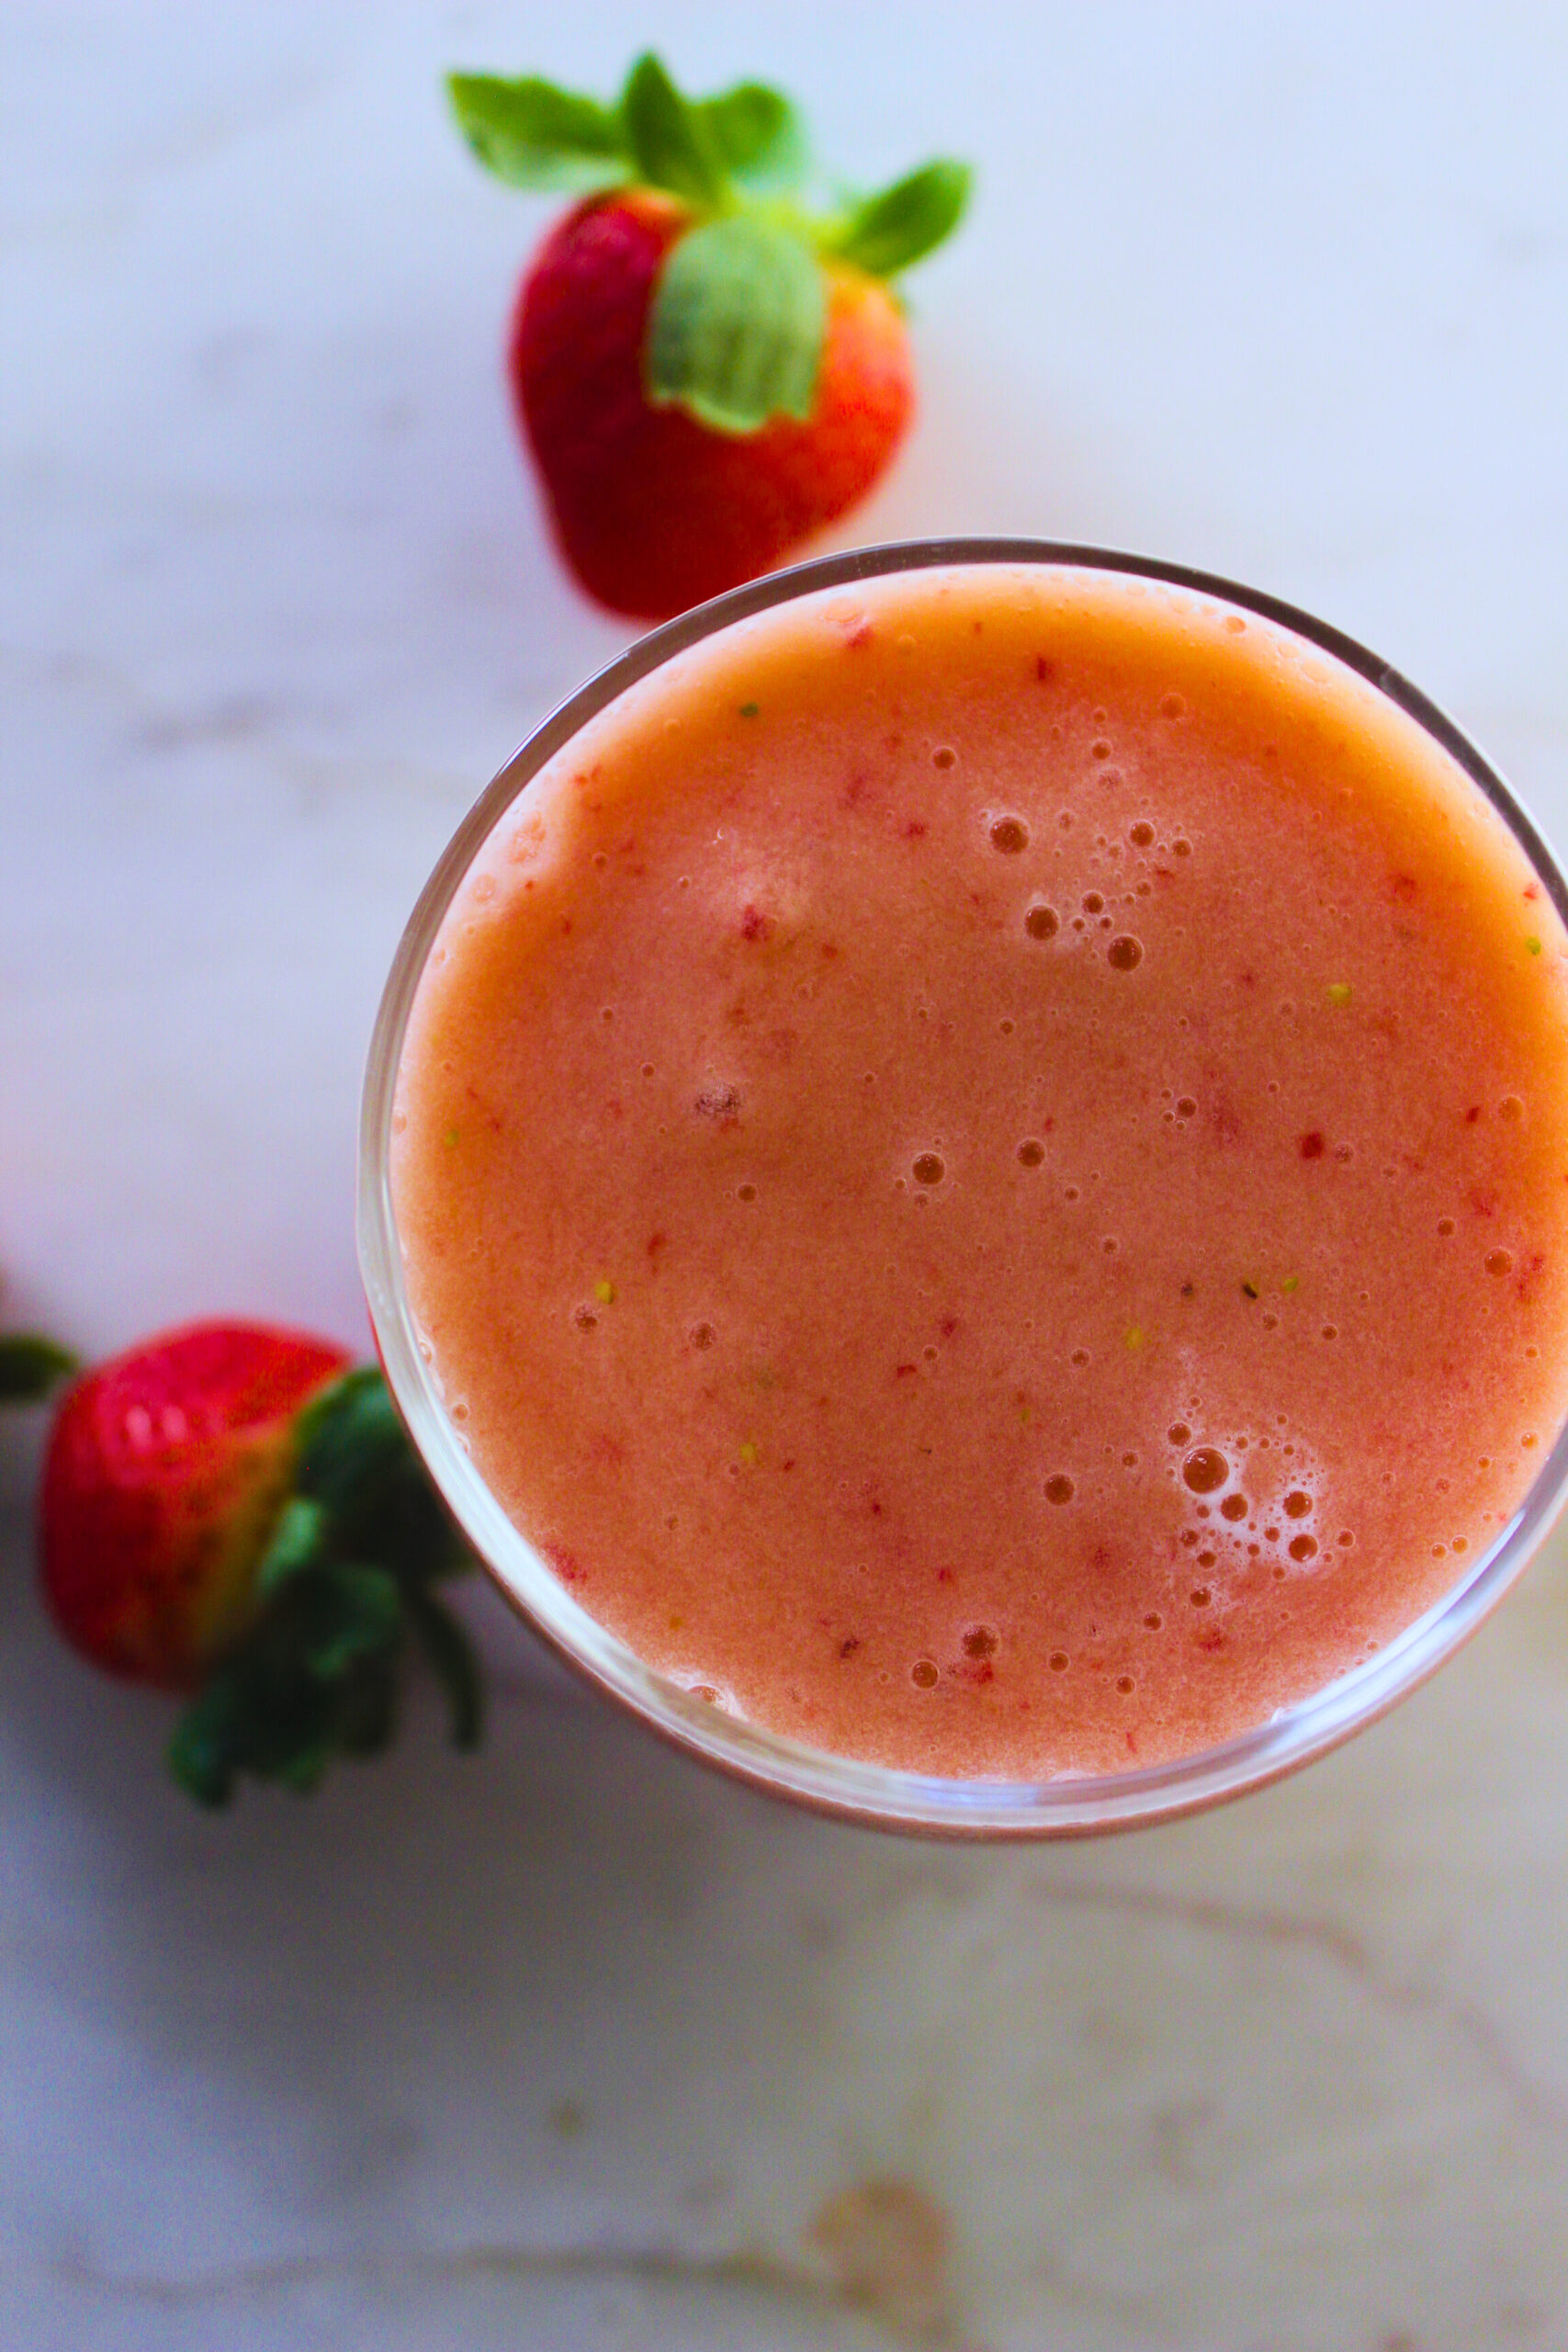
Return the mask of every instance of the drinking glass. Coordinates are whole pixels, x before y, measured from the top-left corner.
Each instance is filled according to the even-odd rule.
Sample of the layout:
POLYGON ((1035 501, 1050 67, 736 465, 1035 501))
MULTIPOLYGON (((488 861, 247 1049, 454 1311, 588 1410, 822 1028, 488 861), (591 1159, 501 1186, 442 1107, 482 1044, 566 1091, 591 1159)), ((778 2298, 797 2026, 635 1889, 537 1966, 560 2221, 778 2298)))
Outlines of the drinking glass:
POLYGON ((1341 632, 1271 596, 1182 566, 1084 546, 1021 538, 950 538, 870 548, 801 564, 723 595, 643 637, 558 707, 508 761, 461 824, 423 890, 398 949, 373 1035, 362 1109, 358 1198, 359 1256, 376 1340, 391 1393, 421 1456, 477 1556, 531 1627, 599 1690, 685 1752, 775 1795, 886 1830, 973 1838, 1069 1838, 1133 1827, 1206 1808, 1267 1784, 1328 1750, 1384 1713, 1447 1660, 1504 1596, 1549 1532, 1568 1487, 1568 1430, 1558 1432, 1523 1500, 1490 1545, 1467 1565, 1443 1597, 1364 1662, 1241 1736, 1156 1767, 1032 1781, 969 1780, 926 1775, 813 1748, 734 1716, 663 1678, 581 1607, 491 1495, 444 1408, 410 1313, 389 1171, 395 1084, 410 1012, 427 957, 455 895, 482 844, 544 764, 622 693, 689 648, 734 623, 815 593, 931 567, 1008 565, 1110 571, 1170 586, 1268 619, 1364 678, 1438 741, 1501 814, 1566 922, 1568 887, 1533 823, 1492 765, 1452 721, 1384 662, 1341 632))

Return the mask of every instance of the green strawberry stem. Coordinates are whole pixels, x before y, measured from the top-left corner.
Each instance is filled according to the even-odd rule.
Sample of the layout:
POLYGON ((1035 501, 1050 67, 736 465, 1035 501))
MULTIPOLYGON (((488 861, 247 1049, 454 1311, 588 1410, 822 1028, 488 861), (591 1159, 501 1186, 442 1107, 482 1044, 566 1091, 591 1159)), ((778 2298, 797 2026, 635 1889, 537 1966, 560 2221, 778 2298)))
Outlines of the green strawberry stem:
POLYGON ((353 1370, 324 1390, 301 1415, 295 1491, 279 1514, 255 1578, 260 1612, 243 1640, 214 1670, 176 1725, 167 1756, 174 1777, 193 1798, 209 1807, 227 1804, 244 1774, 302 1792, 314 1788, 336 1756, 365 1758, 383 1750, 394 1735, 409 1657, 417 1651, 444 1687, 453 1746, 471 1750, 481 1739, 483 1707, 479 1668, 465 1631, 437 1597, 435 1587, 471 1565, 403 1430, 378 1368, 353 1370))
POLYGON ((0 1405, 37 1403, 45 1399, 57 1384, 76 1370, 76 1358, 49 1339, 37 1334, 13 1334, 0 1337, 0 1405))
POLYGON ((452 74, 446 85, 459 127, 480 163, 513 187, 584 194, 640 186, 677 198, 692 213, 691 224, 672 247, 653 296, 644 355, 645 390, 653 406, 680 405, 710 430, 747 436, 776 416, 810 416, 827 332, 827 268, 844 266, 889 280, 931 253, 960 222, 973 179, 967 164, 939 158, 866 198, 814 211, 802 199, 812 175, 807 141, 795 107, 781 92, 750 81, 705 99, 686 99, 651 51, 636 60, 617 98, 609 104, 537 78, 452 74))

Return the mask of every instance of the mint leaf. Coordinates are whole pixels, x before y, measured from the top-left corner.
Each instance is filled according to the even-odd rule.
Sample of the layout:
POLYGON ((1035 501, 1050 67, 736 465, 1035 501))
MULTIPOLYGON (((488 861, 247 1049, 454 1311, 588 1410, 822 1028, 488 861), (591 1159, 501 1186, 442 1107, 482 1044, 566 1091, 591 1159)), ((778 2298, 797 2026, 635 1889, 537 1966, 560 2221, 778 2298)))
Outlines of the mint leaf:
POLYGON ((40 1402, 56 1384, 75 1369, 75 1358, 51 1340, 39 1335, 17 1334, 0 1338, 0 1404, 40 1402))
POLYGON ((825 332, 826 289, 821 267, 803 240, 787 231, 748 215, 734 215, 691 230, 672 247, 655 290, 645 356, 645 385, 654 405, 682 404, 705 425, 735 435, 751 433, 777 413, 805 419, 812 408, 825 332))
POLYGON ((583 192, 624 181, 630 174, 622 125, 616 111, 586 96, 566 91, 536 76, 512 80, 488 75, 453 74, 447 77, 447 89, 459 127, 478 159, 505 182, 530 189, 583 192))
POLYGON ((681 96, 660 60, 649 51, 633 64, 622 95, 619 113, 626 143, 638 179, 705 208, 722 203, 728 192, 722 154, 716 134, 702 112, 681 96))
POLYGON ((878 277, 891 277, 928 254, 953 231, 965 209, 973 177, 967 164, 941 159, 919 169, 855 206, 830 246, 837 256, 878 277))
POLYGON ((749 185, 777 187, 797 180, 804 173, 807 159, 804 131, 791 102, 780 92, 760 83, 743 83, 697 104, 694 109, 706 129, 727 171, 749 185))

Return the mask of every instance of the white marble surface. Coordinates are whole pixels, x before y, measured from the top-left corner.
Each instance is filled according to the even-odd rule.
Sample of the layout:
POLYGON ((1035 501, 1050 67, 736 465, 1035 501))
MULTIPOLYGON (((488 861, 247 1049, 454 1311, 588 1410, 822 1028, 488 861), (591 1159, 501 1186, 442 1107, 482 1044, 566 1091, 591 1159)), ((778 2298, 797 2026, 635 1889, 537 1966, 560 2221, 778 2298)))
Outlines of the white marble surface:
MULTIPOLYGON (((882 172, 942 146, 985 163, 973 223, 917 288, 926 413, 915 444, 858 535, 1004 527, 1139 546, 1271 586, 1375 643, 1487 743, 1560 843, 1568 830, 1568 38, 1553 7, 823 5, 539 6, 14 0, 0 17, 0 1239, 7 1312, 101 1351, 186 1313, 278 1312, 363 1340, 349 1223, 355 1091, 372 1009, 401 920, 460 809, 531 722, 621 641, 555 571, 501 401, 496 343, 513 271, 548 213, 475 173, 441 118, 437 69, 462 61, 608 84, 650 34, 693 83, 768 69, 808 100, 829 152, 882 172)), ((501 1690, 489 1754, 454 1761, 427 1715, 391 1764, 208 1821, 159 1778, 160 1707, 97 1682, 51 1644, 30 1592, 27 1514, 37 1429, 0 1433, 0 2338, 25 2352, 859 2347, 924 2335, 980 2352, 1448 2352, 1568 2343, 1568 1555, 1561 1542, 1472 1648, 1394 1718, 1287 1787, 1201 1822, 1100 1847, 999 1854, 901 1846, 784 1813, 699 1775, 564 1685, 481 1589, 470 1605, 501 1690)))

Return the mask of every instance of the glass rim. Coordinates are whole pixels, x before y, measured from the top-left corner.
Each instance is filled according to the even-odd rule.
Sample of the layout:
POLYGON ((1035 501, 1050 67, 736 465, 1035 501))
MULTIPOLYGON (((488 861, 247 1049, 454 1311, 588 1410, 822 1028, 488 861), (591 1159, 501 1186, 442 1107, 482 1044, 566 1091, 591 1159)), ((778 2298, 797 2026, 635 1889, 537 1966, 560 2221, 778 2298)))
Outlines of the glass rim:
POLYGON ((734 623, 806 595, 913 571, 996 565, 1110 571, 1179 588, 1263 617, 1336 659, 1382 694, 1445 749, 1498 811, 1568 926, 1568 884, 1534 821, 1496 770, 1455 722, 1398 671, 1349 636, 1280 599, 1204 571, 1122 551, 1027 537, 928 538, 865 547, 797 564, 728 593, 641 636, 558 705, 505 763, 457 827, 420 896, 398 946, 371 1037, 361 1109, 357 1193, 357 1251, 375 1340, 391 1395, 423 1461, 483 1567, 536 1634, 591 1684, 684 1752, 764 1792, 864 1826, 926 1835, 989 1838, 1078 1837, 1150 1825, 1243 1795, 1305 1765, 1374 1721, 1445 1662, 1502 1600, 1548 1532, 1568 1492, 1568 1423, 1557 1432, 1530 1487, 1501 1532, 1441 1598, 1369 1659, 1242 1735, 1160 1766, 1030 1781, 958 1780, 903 1770, 808 1747, 731 1714, 667 1680, 580 1605, 491 1495, 446 1413, 420 1348, 406 1294, 390 1188, 389 1150, 395 1085, 408 1019, 429 952, 463 877, 506 808, 553 755, 622 694, 667 662, 734 623))

